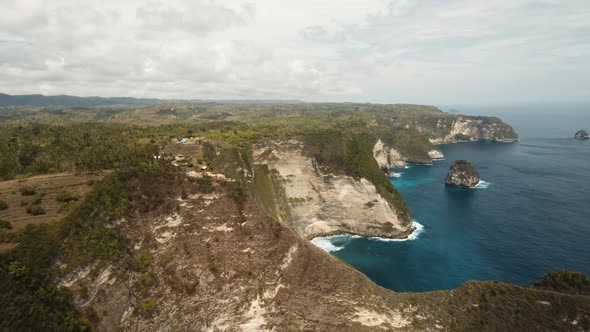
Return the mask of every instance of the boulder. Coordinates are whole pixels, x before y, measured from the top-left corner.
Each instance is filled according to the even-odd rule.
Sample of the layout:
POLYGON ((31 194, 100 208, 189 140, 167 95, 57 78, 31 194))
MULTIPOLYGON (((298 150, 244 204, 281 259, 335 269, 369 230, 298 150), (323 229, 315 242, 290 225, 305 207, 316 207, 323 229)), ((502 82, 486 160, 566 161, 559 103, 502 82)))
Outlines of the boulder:
POLYGON ((473 188, 479 183, 481 179, 479 174, 475 168, 472 164, 465 160, 456 160, 450 168, 445 180, 445 184, 450 186, 466 188, 473 188))
POLYGON ((575 134, 575 138, 581 140, 585 140, 590 139, 590 137, 587 131, 585 130, 580 130, 575 134))

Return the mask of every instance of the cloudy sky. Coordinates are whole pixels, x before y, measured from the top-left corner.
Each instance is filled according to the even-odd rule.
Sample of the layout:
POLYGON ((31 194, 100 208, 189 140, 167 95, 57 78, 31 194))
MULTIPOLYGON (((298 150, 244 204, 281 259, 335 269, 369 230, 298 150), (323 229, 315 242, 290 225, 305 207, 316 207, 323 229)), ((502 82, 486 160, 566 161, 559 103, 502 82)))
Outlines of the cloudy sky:
POLYGON ((567 101, 590 100, 590 0, 496 0, 443 1, 383 0, 177 0, 155 1, 121 0, 80 1, 76 0, 0 0, 0 92, 15 94, 29 93, 174 98, 230 99, 299 99, 309 101, 355 101, 387 103, 404 102, 429 104, 567 101))

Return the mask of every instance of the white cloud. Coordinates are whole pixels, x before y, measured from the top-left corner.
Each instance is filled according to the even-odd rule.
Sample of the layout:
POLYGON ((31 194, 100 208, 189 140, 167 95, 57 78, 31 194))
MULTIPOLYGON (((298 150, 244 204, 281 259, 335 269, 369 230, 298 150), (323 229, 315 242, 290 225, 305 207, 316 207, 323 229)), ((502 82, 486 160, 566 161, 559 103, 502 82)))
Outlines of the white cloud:
POLYGON ((63 93, 81 95, 125 95, 168 98, 295 98, 309 100, 438 103, 494 101, 498 100, 590 98, 585 83, 590 74, 590 3, 583 0, 572 0, 567 2, 522 0, 501 1, 327 0, 323 1, 307 0, 218 0, 118 1, 82 2, 71 0, 0 0, 0 91, 8 93, 63 93), (510 84, 525 80, 527 84, 510 84))

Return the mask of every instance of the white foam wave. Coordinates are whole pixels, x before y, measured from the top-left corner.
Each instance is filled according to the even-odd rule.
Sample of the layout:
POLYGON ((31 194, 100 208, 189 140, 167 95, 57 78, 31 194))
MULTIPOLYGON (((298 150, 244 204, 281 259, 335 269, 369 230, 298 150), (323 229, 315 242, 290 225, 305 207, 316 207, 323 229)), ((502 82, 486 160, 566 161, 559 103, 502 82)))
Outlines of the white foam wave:
POLYGON ((401 173, 393 172, 389 175, 394 178, 398 178, 402 176, 403 173, 401 173))
POLYGON ((317 237, 313 239, 312 238, 311 243, 315 245, 321 249, 327 252, 333 252, 338 251, 344 248, 343 246, 339 247, 332 244, 330 240, 331 237, 317 237))
POLYGON ((478 184, 473 188, 478 189, 485 189, 489 188, 492 183, 482 180, 480 180, 478 184))
MULTIPOLYGON (((323 250, 327 252, 335 252, 340 250, 344 248, 347 242, 339 246, 335 245, 332 241, 334 239, 345 239, 347 240, 359 238, 362 236, 345 234, 337 235, 322 237, 317 237, 312 239, 311 243, 323 250)), ((416 221, 412 221, 412 225, 415 229, 407 238, 401 239, 392 239, 390 238, 372 237, 368 239, 379 241, 386 242, 398 242, 409 241, 418 239, 419 235, 424 232, 424 226, 416 221)))
POLYGON ((418 239, 420 234, 424 232, 424 226, 416 221, 412 221, 412 225, 415 229, 414 230, 407 238, 399 239, 384 238, 378 237, 373 237, 369 239, 380 241, 387 242, 399 242, 410 241, 418 239))

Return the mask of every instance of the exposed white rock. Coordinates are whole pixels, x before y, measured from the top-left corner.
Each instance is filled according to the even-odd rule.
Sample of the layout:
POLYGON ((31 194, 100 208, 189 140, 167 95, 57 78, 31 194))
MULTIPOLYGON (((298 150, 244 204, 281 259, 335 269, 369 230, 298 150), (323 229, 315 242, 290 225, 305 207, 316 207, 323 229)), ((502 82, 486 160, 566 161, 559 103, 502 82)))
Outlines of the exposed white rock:
POLYGON ((471 140, 492 140, 500 142, 512 142, 516 139, 505 139, 501 137, 496 137, 496 134, 498 127, 497 123, 485 123, 482 119, 476 118, 468 118, 459 116, 453 123, 448 134, 443 137, 434 138, 429 140, 434 144, 440 144, 452 142, 456 142, 456 135, 461 134, 467 136, 471 140))
POLYGON ((436 150, 432 150, 428 152, 429 157, 434 160, 440 160, 444 159, 444 154, 440 151, 436 150))
POLYGON ((373 148, 373 154, 374 158, 378 163, 380 168, 385 170, 389 170, 393 168, 401 168, 405 166, 405 160, 399 151, 392 147, 385 146, 383 142, 379 139, 373 148))
POLYGON ((404 225, 388 202, 378 193, 376 187, 369 181, 363 178, 358 180, 348 176, 340 175, 323 174, 315 165, 313 160, 303 154, 301 144, 283 143, 270 144, 254 151, 255 162, 266 163, 271 168, 277 170, 282 177, 289 180, 284 182, 284 187, 287 198, 298 203, 290 205, 291 211, 290 226, 297 232, 307 238, 342 233, 351 233, 365 236, 396 237, 402 236, 408 232, 410 225, 404 225), (273 158, 269 160, 261 156, 268 155, 268 149, 273 149, 273 158))
POLYGON ((409 319, 404 317, 400 312, 396 311, 390 311, 386 313, 380 313, 367 310, 368 309, 359 308, 355 314, 353 315, 352 320, 361 324, 365 326, 372 327, 397 328, 396 329, 405 327, 411 323, 409 319))

